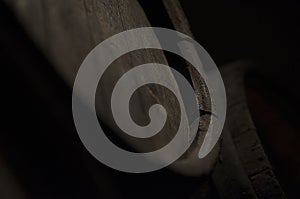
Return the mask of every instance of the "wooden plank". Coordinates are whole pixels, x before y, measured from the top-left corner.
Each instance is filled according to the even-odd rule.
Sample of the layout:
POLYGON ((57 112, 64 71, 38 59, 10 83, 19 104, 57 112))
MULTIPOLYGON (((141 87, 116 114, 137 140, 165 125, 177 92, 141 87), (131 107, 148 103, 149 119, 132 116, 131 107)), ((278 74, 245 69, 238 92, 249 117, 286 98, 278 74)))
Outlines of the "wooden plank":
MULTIPOLYGON (((20 20, 26 28, 31 36, 69 86, 72 87, 78 68, 87 54, 98 44, 107 38, 117 33, 130 29, 140 27, 150 26, 150 25, 142 9, 136 0, 80 0, 76 1, 70 0, 13 0, 15 1, 5 0, 13 8, 18 15, 20 20)), ((168 113, 168 120, 162 132, 147 141, 142 140, 131 137, 120 131, 116 126, 111 113, 110 106, 110 98, 113 87, 119 78, 127 71, 137 65, 151 62, 167 64, 166 59, 162 51, 144 50, 140 52, 130 53, 117 59, 106 72, 105 76, 99 84, 99 90, 96 96, 96 106, 100 115, 101 120, 106 124, 119 136, 138 151, 146 151, 156 149, 164 145, 171 140, 177 131, 178 123, 180 116, 176 102, 172 96, 161 87, 157 86, 147 86, 139 91, 133 102, 134 106, 132 110, 132 115, 142 123, 148 120, 147 116, 149 104, 158 103, 163 104, 168 113)), ((195 171, 198 175, 203 173, 201 167, 203 160, 197 161, 196 150, 192 153, 193 157, 190 162, 190 152, 172 166, 179 172, 193 174, 195 171)), ((203 137, 198 137, 197 142, 192 146, 199 147, 202 141, 203 137)), ((167 77, 177 85, 171 70, 167 77)), ((205 168, 206 173, 208 169, 212 163, 208 163, 205 168)), ((187 131, 187 138, 190 133, 187 131)), ((214 158, 217 153, 213 153, 214 158)))

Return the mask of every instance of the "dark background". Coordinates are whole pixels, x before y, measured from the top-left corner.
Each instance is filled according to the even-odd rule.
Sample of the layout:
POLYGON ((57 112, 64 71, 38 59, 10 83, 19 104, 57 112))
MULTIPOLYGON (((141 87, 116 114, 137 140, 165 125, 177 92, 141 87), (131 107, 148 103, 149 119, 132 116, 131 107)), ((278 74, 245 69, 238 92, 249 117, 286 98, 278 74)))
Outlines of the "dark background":
MULTIPOLYGON (((8 169, 17 185, 13 186, 0 176, 0 190, 16 190, 18 186, 28 198, 109 198, 122 196, 126 198, 156 198, 186 198, 194 193, 205 180, 204 186, 210 193, 210 197, 217 197, 213 190, 205 178, 182 177, 164 169, 150 174, 137 175, 121 173, 108 168, 97 162, 86 150, 80 142, 73 124, 71 108, 71 92, 43 55, 26 34, 10 10, 0 1, 0 50, 2 90, 2 116, 0 142, 0 170, 8 169), (149 185, 152 190, 146 189, 149 185)), ((300 133, 299 116, 300 107, 298 103, 300 98, 299 67, 300 3, 292 0, 269 3, 265 2, 215 1, 203 1, 181 0, 183 8, 190 22, 192 30, 197 41, 204 47, 219 66, 243 59, 253 60, 256 67, 248 74, 245 84, 251 113, 266 152, 273 166, 274 171, 288 198, 299 198, 300 175, 299 166, 299 137, 300 133)), ((153 26, 171 27, 170 22, 159 1, 140 1, 153 26)))

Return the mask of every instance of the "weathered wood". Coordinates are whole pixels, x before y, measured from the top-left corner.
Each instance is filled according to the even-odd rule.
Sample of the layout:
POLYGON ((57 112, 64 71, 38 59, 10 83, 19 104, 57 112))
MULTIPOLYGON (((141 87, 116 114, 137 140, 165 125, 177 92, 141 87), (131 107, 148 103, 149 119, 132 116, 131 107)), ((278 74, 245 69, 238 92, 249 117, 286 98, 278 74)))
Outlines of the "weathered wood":
MULTIPOLYGON (((213 175, 217 187, 221 198, 271 198, 280 198, 284 196, 279 184, 276 178, 258 137, 246 102, 246 98, 244 86, 244 75, 247 70, 253 63, 239 62, 222 67, 222 75, 224 78, 228 100, 228 110, 225 128, 223 132, 223 147, 221 153, 222 159, 226 159, 221 163, 219 163, 213 175)), ((178 0, 163 0, 164 4, 176 30, 177 30, 193 37, 188 21, 178 0)), ((211 104, 206 103, 205 99, 209 99, 209 96, 204 96, 208 92, 202 77, 197 72, 193 71, 191 66, 188 65, 195 90, 198 91, 198 100, 203 103, 201 109, 211 111, 211 104)))
MULTIPOLYGON (((194 38, 188 21, 178 0, 163 0, 163 2, 169 15, 172 22, 176 30, 185 34, 191 37, 192 38, 194 38)), ((190 73, 190 75, 193 85, 194 88, 198 98, 200 111, 201 110, 211 113, 212 112, 211 101, 208 89, 204 80, 202 76, 194 69, 195 68, 188 63, 187 62, 187 67, 190 73)), ((194 59, 198 59, 197 57, 194 59)), ((193 55, 196 56, 198 55, 193 55)))
MULTIPOLYGON (((75 1, 67 0, 63 1, 55 0, 5 0, 13 8, 29 33, 71 88, 79 66, 89 51, 103 40, 115 34, 128 29, 139 27, 150 26, 148 20, 137 1, 122 0, 118 1, 98 0, 81 0, 75 1)), ((272 168, 261 145, 248 109, 243 86, 244 74, 249 64, 243 62, 222 67, 222 73, 225 83, 229 107, 224 135, 223 146, 220 160, 213 174, 214 181, 222 198, 243 197, 254 198, 285 197, 273 173, 272 168)), ((140 52, 131 53, 118 59, 111 65, 111 69, 107 71, 106 76, 99 84, 101 90, 97 96, 97 106, 102 120, 115 131, 120 131, 115 126, 109 109, 110 101, 110 96, 113 86, 122 75, 134 66, 149 62, 153 62, 167 64, 164 54, 160 51, 145 50, 140 52)), ((170 99, 170 95, 159 87, 147 87, 140 91, 134 103, 133 113, 143 122, 147 114, 146 104, 161 103, 165 105, 171 118, 167 125, 164 133, 149 142, 134 139, 125 136, 121 133, 118 134, 131 145, 140 151, 147 151, 161 146, 171 139, 176 129, 176 121, 178 121, 178 111, 172 107, 177 105, 170 99)), ((209 115, 205 115, 200 121, 200 134, 192 149, 172 166, 174 170, 187 175, 191 175, 207 173, 211 170, 218 154, 218 145, 208 157, 203 160, 196 159, 198 150, 201 145, 209 121, 209 115)), ((164 4, 173 24, 175 29, 188 35, 193 36, 179 1, 175 0, 163 0, 164 4)), ((187 64, 193 84, 198 96, 200 109, 211 113, 211 105, 208 91, 202 77, 187 64)), ((170 71, 169 77, 176 83, 170 71)))
MULTIPOLYGON (((140 27, 150 26, 146 16, 137 1, 133 0, 80 0, 76 1, 68 0, 63 1, 57 0, 7 0, 6 2, 14 9, 26 29, 33 39, 52 63, 53 65, 70 87, 72 87, 78 68, 87 54, 98 44, 107 38, 117 33, 130 29, 140 27)), ((116 126, 111 113, 110 106, 110 98, 114 85, 125 72, 137 65, 152 62, 157 63, 168 64, 162 51, 144 50, 125 55, 115 61, 106 72, 99 84, 99 90, 96 95, 96 104, 101 120, 105 123, 124 140, 139 151, 147 151, 159 148, 171 140, 177 131, 180 115, 178 111, 176 103, 170 94, 162 88, 158 86, 148 86, 140 90, 133 101, 134 106, 131 111, 137 120, 142 123, 147 120, 148 110, 148 104, 158 103, 163 104, 168 113, 168 120, 162 132, 147 141, 134 138, 122 133, 116 126)), ((194 175, 208 172, 212 166, 214 161, 198 160, 196 150, 191 153, 188 153, 179 160, 173 165, 176 170, 184 174, 194 175), (204 170, 200 169, 205 162, 204 170), (191 161, 190 156, 194 156, 191 161)), ((197 138, 197 142, 192 146, 199 149, 198 145, 202 143, 203 139, 203 135, 197 138)), ((176 84, 176 82, 171 71, 167 76, 176 84)), ((214 153, 213 157, 208 157, 214 160, 218 153, 214 153)))
MULTIPOLYGON (((192 146, 188 151, 191 155, 188 161, 194 161, 193 165, 196 167, 202 165, 207 168, 207 173, 209 173, 214 166, 216 162, 219 152, 220 148, 219 141, 210 153, 209 153, 207 157, 201 160, 198 159, 198 154, 201 147, 209 125, 211 120, 212 107, 210 95, 207 87, 203 77, 198 72, 190 63, 186 62, 186 66, 189 72, 193 87, 197 96, 198 101, 199 111, 205 111, 207 115, 203 116, 200 118, 199 138, 192 146)), ((163 0, 163 3, 174 27, 178 31, 184 33, 192 38, 194 37, 190 28, 189 23, 178 0, 163 0)), ((199 55, 195 54, 191 54, 195 60, 199 60, 199 55)), ((197 170, 197 168, 185 168, 188 170, 197 170)), ((184 48, 189 49, 189 46, 184 46, 184 48)))
MULTIPOLYGON (((286 198, 272 170, 272 167, 265 153, 258 136, 247 105, 244 84, 244 76, 254 63, 242 61, 227 65, 222 67, 221 71, 225 85, 227 89, 227 97, 229 105, 226 119, 225 128, 231 135, 234 145, 236 151, 244 173, 248 178, 257 198, 286 198)), ((225 189, 226 186, 231 187, 230 183, 224 183, 225 189)), ((229 146, 225 143, 224 143, 224 148, 229 146)), ((248 191, 244 192, 248 194, 248 191)))
POLYGON ((213 173, 212 174, 212 178, 217 189, 219 194, 220 198, 226 199, 237 198, 257 198, 256 194, 249 179, 247 174, 245 173, 243 168, 243 164, 240 159, 229 130, 225 127, 222 133, 222 149, 220 155, 220 159, 213 173))

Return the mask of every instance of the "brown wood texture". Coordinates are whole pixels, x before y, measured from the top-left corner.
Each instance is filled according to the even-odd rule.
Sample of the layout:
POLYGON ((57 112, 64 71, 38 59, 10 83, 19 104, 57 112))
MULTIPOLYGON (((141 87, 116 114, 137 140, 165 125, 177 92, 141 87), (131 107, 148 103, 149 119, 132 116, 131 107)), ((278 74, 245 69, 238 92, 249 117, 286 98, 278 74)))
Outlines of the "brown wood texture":
POLYGON ((253 65, 254 63, 246 61, 241 61, 221 67, 221 71, 227 91, 228 108, 226 121, 223 135, 227 137, 224 141, 221 157, 223 160, 218 163, 214 177, 216 185, 225 198, 231 198, 235 196, 246 198, 286 198, 277 179, 273 172, 272 167, 264 150, 256 131, 256 129, 251 117, 247 103, 245 92, 245 84, 244 79, 247 72, 253 65), (232 158, 236 159, 234 165, 232 165, 232 158), (232 150, 228 158, 228 150, 232 150), (234 174, 239 173, 239 175, 234 174))
MULTIPOLYGON (((67 0, 63 1, 57 0, 19 0, 9 1, 6 2, 14 9, 25 28, 53 65, 70 87, 72 87, 78 68, 88 53, 98 44, 107 38, 122 31, 134 28, 150 26, 146 16, 137 1, 133 0, 83 0, 75 1, 67 0)), ((178 107, 172 96, 162 88, 158 86, 147 86, 139 91, 133 102, 132 115, 136 115, 136 119, 142 123, 147 120, 148 106, 155 103, 163 104, 168 113, 168 121, 160 133, 149 139, 145 140, 137 139, 120 132, 120 129, 115 125, 110 108, 110 98, 114 85, 124 73, 135 66, 149 62, 168 64, 162 51, 156 50, 145 50, 127 54, 119 58, 112 64, 99 84, 99 90, 96 95, 96 104, 101 120, 111 128, 115 133, 138 151, 147 151, 157 149, 163 146, 171 140, 177 131, 180 116, 179 110, 173 107, 178 107)), ((173 164, 173 168, 181 173, 189 175, 197 175, 209 172, 212 168, 218 154, 218 150, 214 151, 206 158, 199 160, 197 157, 198 150, 204 138, 205 134, 201 133, 198 137, 192 148, 180 159, 173 164)), ((200 99, 199 105, 206 104, 202 109, 208 110, 210 100, 204 101, 206 94, 202 90, 204 83, 199 82, 200 78, 193 78, 194 86, 202 86, 197 89, 199 95, 204 93, 200 99)), ((168 75, 169 79, 176 83, 171 70, 168 75)), ((201 117, 202 122, 208 126, 207 117, 201 117)), ((187 138, 189 135, 189 130, 187 129, 187 138)), ((202 125, 204 132, 206 127, 202 125)))
MULTIPOLYGON (((75 1, 67 0, 63 1, 57 0, 6 0, 8 4, 14 9, 25 28, 67 83, 71 88, 79 66, 89 51, 106 38, 125 30, 140 27, 150 26, 146 16, 136 0, 111 0, 81 0, 75 1)), ((228 65, 221 68, 221 72, 225 83, 228 100, 228 110, 226 123, 223 134, 223 144, 218 164, 212 176, 221 198, 282 198, 284 195, 276 178, 258 137, 247 106, 243 83, 243 79, 248 63, 243 62, 228 65)), ((136 98, 134 113, 143 121, 148 110, 146 104, 161 103, 165 106, 171 118, 165 127, 165 131, 149 142, 137 140, 124 136, 121 132, 119 135, 131 145, 140 151, 147 151, 161 146, 171 139, 176 131, 176 124, 178 120, 178 110, 173 108, 177 105, 172 101, 170 95, 159 87, 153 87, 149 86, 141 90, 136 98)), ((122 75, 134 66, 149 62, 168 64, 164 55, 161 51, 144 50, 126 55, 117 60, 111 66, 102 82, 103 91, 98 91, 97 104, 102 120, 115 131, 120 131, 115 126, 109 109, 110 101, 110 96, 113 86, 122 75)), ((173 164, 173 169, 187 175, 197 175, 210 172, 218 155, 218 145, 208 157, 202 160, 196 158, 205 133, 200 133, 199 142, 194 143, 193 149, 185 156, 173 164)), ((194 37, 178 0, 162 0, 176 30, 194 37)), ((211 106, 208 92, 202 77, 187 64, 194 87, 198 96, 199 108, 211 113, 211 106)), ((209 121, 209 115, 205 115, 201 120, 200 132, 205 132, 209 121)), ((170 71, 169 77, 176 83, 170 71)))
MULTIPOLYGON (((199 109, 200 111, 204 111, 208 114, 200 118, 199 131, 200 135, 198 141, 194 142, 192 147, 189 152, 194 155, 191 157, 198 158, 196 153, 198 153, 202 144, 204 138, 206 134, 208 126, 211 120, 212 108, 211 100, 208 89, 205 82, 203 78, 199 73, 190 63, 186 62, 186 66, 189 72, 193 87, 197 96, 199 109)), ((175 29, 176 30, 189 36, 192 38, 194 38, 188 21, 183 10, 179 1, 177 0, 163 0, 163 3, 170 18, 175 29)), ((213 149, 203 161, 203 163, 198 160, 194 160, 195 162, 199 162, 198 166, 205 165, 209 172, 216 162, 220 148, 220 144, 219 141, 213 149)), ((195 60, 199 59, 199 56, 196 54, 191 54, 195 60)), ((191 47, 185 46, 183 47, 188 49, 191 47)), ((191 162, 191 159, 187 160, 191 162)))
MULTIPOLYGON (((223 146, 221 152, 221 158, 213 174, 213 178, 221 198, 281 198, 285 197, 283 192, 274 174, 270 163, 261 144, 251 117, 248 107, 245 93, 244 82, 244 77, 247 70, 254 63, 241 61, 241 62, 232 63, 225 66, 221 67, 221 72, 224 79, 227 94, 228 108, 226 123, 223 132, 223 146)), ((162 0, 174 25, 177 30, 193 37, 189 23, 178 0, 162 0)), ((198 92, 198 100, 203 103, 201 109, 211 111, 211 104, 204 101, 209 99, 208 92, 202 77, 188 65, 195 91, 198 92)))

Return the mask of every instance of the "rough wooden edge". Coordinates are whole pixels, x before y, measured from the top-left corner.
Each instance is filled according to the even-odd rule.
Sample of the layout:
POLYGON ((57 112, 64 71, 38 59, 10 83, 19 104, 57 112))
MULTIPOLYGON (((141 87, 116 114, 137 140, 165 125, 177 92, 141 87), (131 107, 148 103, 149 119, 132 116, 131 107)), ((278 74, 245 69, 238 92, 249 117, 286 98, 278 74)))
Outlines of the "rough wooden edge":
POLYGON ((254 63, 250 62, 238 62, 224 66, 220 69, 222 74, 226 89, 227 87, 228 111, 226 122, 226 127, 230 133, 238 156, 245 174, 246 174, 257 197, 258 198, 286 198, 277 179, 273 172, 272 167, 264 150, 256 131, 256 129, 251 117, 247 103, 244 85, 244 76, 254 63))
MULTIPOLYGON (((247 106, 244 90, 244 75, 251 63, 241 62, 222 67, 222 73, 226 87, 229 106, 228 107, 227 121, 223 133, 223 147, 221 151, 221 157, 226 160, 220 161, 213 175, 213 178, 222 198, 232 198, 236 197, 251 198, 281 198, 285 197, 283 192, 273 172, 270 164, 258 137, 247 106), (229 170, 234 172, 228 173, 229 170)), ((176 30, 193 37, 188 21, 178 0, 163 0, 165 7, 176 30)), ((206 87, 198 87, 204 83, 198 80, 203 79, 188 66, 195 90, 202 94, 201 89, 206 89, 206 87)))

